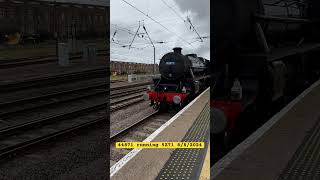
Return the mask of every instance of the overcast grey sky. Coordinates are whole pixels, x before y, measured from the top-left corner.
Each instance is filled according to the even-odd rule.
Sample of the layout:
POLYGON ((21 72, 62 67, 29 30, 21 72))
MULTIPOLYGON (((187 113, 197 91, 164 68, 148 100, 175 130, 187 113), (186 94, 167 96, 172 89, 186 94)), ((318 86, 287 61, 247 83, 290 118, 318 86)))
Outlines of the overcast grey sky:
POLYGON ((190 29, 190 24, 183 21, 189 17, 194 27, 201 37, 206 37, 210 36, 210 0, 127 0, 126 1, 144 12, 167 28, 167 29, 156 23, 129 5, 122 0, 110 0, 110 19, 111 60, 125 61, 145 63, 153 63, 153 48, 146 34, 141 34, 140 37, 136 37, 130 49, 127 47, 123 48, 122 45, 129 45, 133 39, 134 35, 138 28, 140 20, 141 26, 138 32, 140 33, 144 33, 143 24, 146 28, 149 35, 154 42, 156 47, 156 62, 158 63, 160 58, 166 53, 173 50, 171 49, 178 46, 183 48, 182 52, 183 54, 192 53, 196 53, 200 56, 210 59, 210 38, 204 38, 201 43, 196 32, 190 29), (161 41, 166 43, 155 43, 161 41), (172 9, 167 6, 168 4, 172 9), (113 36, 113 41, 111 40, 113 36))

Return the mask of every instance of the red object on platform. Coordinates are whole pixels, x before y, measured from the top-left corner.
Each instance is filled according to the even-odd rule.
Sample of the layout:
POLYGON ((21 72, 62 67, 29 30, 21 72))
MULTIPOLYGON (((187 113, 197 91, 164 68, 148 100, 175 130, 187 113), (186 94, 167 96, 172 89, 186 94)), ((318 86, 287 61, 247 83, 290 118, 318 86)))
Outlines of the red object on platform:
POLYGON ((243 110, 242 104, 240 101, 222 100, 211 100, 210 105, 212 108, 216 108, 224 112, 228 122, 227 124, 227 128, 230 129, 234 129, 236 120, 239 116, 240 114, 243 110))
POLYGON ((155 92, 151 91, 153 92, 147 92, 148 96, 149 94, 149 99, 156 102, 160 102, 173 103, 173 97, 175 96, 179 96, 181 99, 181 103, 183 103, 185 99, 188 95, 187 93, 183 93, 167 92, 155 92))

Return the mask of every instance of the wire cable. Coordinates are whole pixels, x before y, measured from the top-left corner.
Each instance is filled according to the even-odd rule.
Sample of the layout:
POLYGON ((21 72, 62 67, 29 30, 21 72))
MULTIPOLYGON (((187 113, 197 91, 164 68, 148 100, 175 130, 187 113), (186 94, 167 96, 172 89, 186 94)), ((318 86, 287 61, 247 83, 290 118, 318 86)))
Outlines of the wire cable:
POLYGON ((168 3, 163 0, 160 0, 169 8, 181 19, 183 19, 181 20, 185 22, 185 19, 176 12, 176 10, 174 10, 171 6, 170 7, 168 3))
POLYGON ((169 32, 173 34, 183 41, 185 42, 194 48, 194 46, 189 42, 185 40, 180 36, 175 33, 163 25, 159 22, 154 19, 153 18, 142 11, 125 0, 121 0, 124 2, 141 13, 150 19, 155 22, 159 25, 165 29, 169 32))
POLYGON ((188 22, 189 22, 193 29, 196 33, 200 39, 202 43, 203 41, 203 40, 193 25, 189 17, 187 17, 188 22))

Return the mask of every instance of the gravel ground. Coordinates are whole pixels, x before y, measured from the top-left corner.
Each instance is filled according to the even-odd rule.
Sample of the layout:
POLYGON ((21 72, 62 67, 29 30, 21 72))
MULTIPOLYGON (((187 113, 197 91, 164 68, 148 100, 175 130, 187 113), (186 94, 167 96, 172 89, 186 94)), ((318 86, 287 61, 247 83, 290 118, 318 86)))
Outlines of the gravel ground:
POLYGON ((140 120, 144 117, 156 111, 151 107, 149 105, 150 102, 148 101, 144 101, 142 102, 128 107, 111 113, 110 118, 110 135, 112 135, 116 133, 129 125, 134 123, 140 120))
POLYGON ((0 160, 0 179, 9 179, 7 180, 16 179, 28 180, 49 179, 68 179, 66 180, 74 179, 81 180, 87 179, 94 180, 107 179, 108 177, 108 147, 106 139, 107 129, 107 125, 101 125, 93 127, 89 130, 84 129, 78 132, 77 134, 63 137, 64 141, 61 140, 59 141, 39 145, 37 152, 33 149, 29 152, 27 151, 10 160, 0 160))

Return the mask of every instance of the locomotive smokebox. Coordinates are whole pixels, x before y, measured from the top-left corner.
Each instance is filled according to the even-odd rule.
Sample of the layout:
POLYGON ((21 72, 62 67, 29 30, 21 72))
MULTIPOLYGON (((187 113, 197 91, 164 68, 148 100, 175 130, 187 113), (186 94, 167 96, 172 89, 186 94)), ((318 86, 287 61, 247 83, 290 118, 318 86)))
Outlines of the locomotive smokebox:
POLYGON ((173 48, 173 52, 170 52, 166 54, 161 58, 159 66, 159 71, 162 77, 169 80, 176 80, 180 78, 185 75, 188 71, 190 66, 190 60, 185 56, 181 53, 182 48, 178 47, 174 47, 176 48, 173 48))

